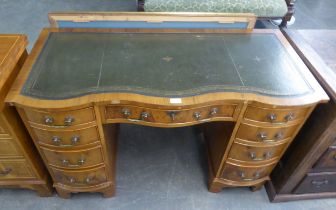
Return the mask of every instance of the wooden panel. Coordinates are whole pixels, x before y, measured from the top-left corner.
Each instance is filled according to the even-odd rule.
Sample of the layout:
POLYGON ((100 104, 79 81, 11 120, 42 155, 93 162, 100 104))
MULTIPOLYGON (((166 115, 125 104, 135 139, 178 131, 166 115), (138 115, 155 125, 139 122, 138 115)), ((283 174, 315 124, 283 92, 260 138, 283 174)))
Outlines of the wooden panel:
POLYGON ((328 148, 328 149, 316 163, 313 167, 313 170, 336 171, 336 147, 334 146, 332 146, 328 148))
POLYGON ((20 150, 18 146, 14 141, 13 139, 9 138, 2 139, 0 136, 0 157, 3 156, 21 156, 23 155, 20 150))
POLYGON ((124 106, 114 105, 106 106, 105 112, 105 116, 107 120, 119 119, 136 120, 141 120, 149 122, 166 123, 180 123, 195 122, 213 118, 226 118, 229 120, 233 120, 234 115, 237 105, 235 104, 227 104, 225 105, 214 105, 206 107, 202 107, 193 109, 171 110, 151 109, 143 107, 131 106, 124 106))
POLYGON ((29 164, 24 160, 0 160, 0 179, 6 179, 25 178, 34 178, 34 174, 29 164))
POLYGON ((94 148, 76 151, 69 150, 67 151, 59 151, 51 150, 46 148, 42 148, 42 152, 43 152, 47 160, 49 165, 59 167, 76 169, 89 167, 104 163, 103 162, 102 152, 100 146, 94 148))
POLYGON ((330 192, 334 192, 336 188, 336 173, 331 173, 325 172, 323 173, 309 173, 300 184, 294 191, 294 193, 300 194, 301 193, 309 193, 330 192))
POLYGON ((53 111, 51 112, 42 110, 26 109, 25 108, 26 115, 28 119, 30 122, 42 125, 51 126, 54 128, 61 127, 59 128, 69 127, 72 125, 77 125, 91 122, 95 120, 95 117, 94 112, 92 107, 87 108, 83 109, 68 111, 53 111))
POLYGON ((245 114, 244 118, 253 121, 268 123, 273 124, 284 123, 288 123, 300 121, 305 118, 306 115, 309 110, 309 108, 299 109, 274 109, 257 107, 253 106, 249 106, 245 114))
POLYGON ((40 144, 59 147, 59 148, 64 147, 74 148, 78 146, 81 146, 99 142, 98 129, 97 126, 75 130, 61 130, 57 129, 53 130, 47 129, 33 128, 34 132, 36 135, 40 144))
POLYGON ((264 127, 252 125, 250 124, 242 123, 239 128, 237 133, 236 138, 247 140, 247 141, 260 142, 270 143, 277 142, 288 139, 288 138, 293 137, 292 136, 298 128, 298 125, 279 127, 264 127))
POLYGON ((240 161, 246 161, 254 163, 263 162, 273 160, 279 158, 284 148, 287 144, 286 143, 274 146, 265 145, 252 146, 251 144, 239 142, 235 142, 231 148, 229 155, 229 158, 234 159, 240 161))
POLYGON ((251 182, 265 177, 268 176, 271 171, 273 167, 276 163, 270 164, 272 165, 256 166, 247 166, 237 165, 231 164, 227 162, 224 167, 223 173, 222 174, 222 178, 234 181, 245 182, 251 182))
POLYGON ((57 169, 54 168, 50 170, 52 170, 55 176, 55 181, 63 184, 75 187, 82 187, 96 185, 107 181, 107 180, 104 167, 100 167, 102 168, 90 169, 92 170, 78 171, 69 171, 57 169))

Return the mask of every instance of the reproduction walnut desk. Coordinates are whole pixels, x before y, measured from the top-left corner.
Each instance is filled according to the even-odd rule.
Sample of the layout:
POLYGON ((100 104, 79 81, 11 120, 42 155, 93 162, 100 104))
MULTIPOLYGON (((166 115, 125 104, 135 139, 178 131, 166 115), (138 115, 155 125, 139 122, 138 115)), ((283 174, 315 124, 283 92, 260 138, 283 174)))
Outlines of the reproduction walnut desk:
POLYGON ((23 64, 27 57, 26 47, 28 42, 26 36, 22 35, 0 35, 0 186, 3 187, 15 188, 15 187, 32 189, 37 191, 40 196, 50 196, 52 193, 52 189, 48 173, 42 161, 35 148, 31 139, 15 109, 6 105, 4 100, 12 84, 19 72, 23 64))
POLYGON ((244 33, 240 31, 141 29, 44 29, 22 71, 7 98, 7 102, 16 106, 54 180, 54 186, 60 195, 66 199, 73 192, 103 192, 105 197, 114 196, 115 182, 116 136, 118 123, 130 123, 160 127, 179 127, 200 124, 204 125, 204 135, 208 143, 209 163, 209 191, 218 192, 224 187, 249 186, 255 190, 260 188, 269 178, 269 174, 317 103, 328 101, 328 97, 292 48, 278 30, 257 30, 252 33, 244 33))

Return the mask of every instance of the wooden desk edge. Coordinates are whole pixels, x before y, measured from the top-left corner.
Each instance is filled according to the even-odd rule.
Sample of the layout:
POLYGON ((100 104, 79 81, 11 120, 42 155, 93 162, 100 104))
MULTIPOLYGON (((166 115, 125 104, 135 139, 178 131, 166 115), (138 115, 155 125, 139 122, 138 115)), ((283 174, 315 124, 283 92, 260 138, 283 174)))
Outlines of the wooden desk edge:
MULTIPOLYGON (((253 33, 270 33, 276 35, 287 50, 290 55, 298 65, 305 78, 315 91, 307 96, 293 97, 272 97, 264 95, 249 93, 230 92, 210 93, 189 97, 182 98, 182 103, 178 104, 171 104, 169 98, 146 96, 137 94, 125 93, 109 93, 91 94, 74 98, 62 100, 42 100, 21 95, 20 93, 36 59, 41 51, 46 40, 50 32, 83 32, 87 31, 102 32, 146 32, 150 33, 157 32, 167 32, 166 30, 156 30, 138 29, 134 30, 124 29, 69 29, 45 28, 42 31, 28 59, 13 86, 6 99, 6 102, 12 105, 41 108, 58 108, 75 107, 87 105, 94 103, 112 103, 113 98, 120 101, 130 101, 161 106, 172 106, 176 107, 181 106, 188 106, 197 105, 214 101, 226 100, 257 102, 271 105, 286 106, 299 106, 310 105, 323 102, 327 102, 329 98, 291 46, 279 30, 268 29, 256 30, 253 33)), ((241 33, 241 30, 223 30, 221 31, 217 31, 214 33, 241 33)), ((168 32, 175 32, 192 33, 196 31, 192 30, 169 30, 168 32)), ((212 30, 196 30, 197 33, 206 33, 213 32, 212 30)))

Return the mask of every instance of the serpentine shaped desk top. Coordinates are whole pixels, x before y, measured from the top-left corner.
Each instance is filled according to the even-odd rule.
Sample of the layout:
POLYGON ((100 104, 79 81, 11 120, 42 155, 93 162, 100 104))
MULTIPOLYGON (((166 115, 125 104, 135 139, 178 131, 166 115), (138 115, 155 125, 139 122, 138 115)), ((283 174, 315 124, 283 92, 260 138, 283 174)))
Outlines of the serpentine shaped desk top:
MULTIPOLYGON (((131 94, 149 98, 159 98, 163 100, 171 98, 190 98, 188 104, 193 104, 196 97, 203 97, 198 103, 203 103, 209 100, 202 96, 209 94, 222 94, 220 98, 213 96, 213 100, 226 100, 229 93, 232 100, 249 100, 264 99, 260 102, 268 103, 268 98, 277 99, 285 98, 292 101, 293 105, 303 103, 294 100, 298 98, 304 99, 306 104, 313 103, 328 98, 291 47, 278 30, 256 30, 252 33, 228 32, 212 33, 208 32, 168 31, 137 31, 131 32, 127 30, 49 29, 44 29, 19 79, 9 97, 9 102, 15 102, 19 104, 30 104, 27 100, 41 101, 34 105, 40 106, 40 102, 55 101, 73 100, 78 98, 80 104, 115 100, 128 100, 131 94), (95 97, 104 93, 104 98, 95 97)), ((138 102, 148 103, 138 97, 138 102)), ((166 102, 161 103, 156 99, 157 104, 166 104, 166 102)))
POLYGON ((310 86, 301 75, 299 70, 277 38, 274 34, 149 34, 123 33, 119 34, 99 33, 50 33, 47 41, 33 68, 21 94, 38 98, 55 100, 76 97, 91 93, 114 92, 128 92, 154 96, 169 97, 186 97, 211 92, 231 91, 236 92, 253 92, 261 94, 280 96, 292 96, 306 94, 312 91, 310 86))

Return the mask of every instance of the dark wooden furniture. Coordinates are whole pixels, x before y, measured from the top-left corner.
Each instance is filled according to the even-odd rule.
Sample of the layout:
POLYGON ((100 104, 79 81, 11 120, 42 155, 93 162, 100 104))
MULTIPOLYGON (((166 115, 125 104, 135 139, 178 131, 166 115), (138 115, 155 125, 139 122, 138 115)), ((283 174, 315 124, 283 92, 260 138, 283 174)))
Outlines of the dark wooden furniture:
MULTIPOLYGON (((280 27, 285 27, 287 26, 287 22, 289 22, 293 16, 295 12, 295 8, 294 5, 296 0, 283 0, 286 1, 287 6, 288 10, 285 16, 283 17, 278 17, 273 19, 276 19, 282 18, 282 23, 281 21, 280 27)), ((144 7, 145 3, 145 0, 137 0, 137 10, 141 12, 145 11, 144 7)), ((273 18, 267 17, 258 17, 258 19, 262 19, 260 20, 267 19, 271 19, 273 18)))
POLYGON ((113 196, 115 188, 115 165, 116 151, 115 142, 118 123, 132 123, 142 125, 160 127, 177 127, 204 124, 204 135, 208 141, 209 164, 209 191, 218 192, 224 187, 250 186, 254 190, 259 189, 269 178, 270 173, 317 103, 329 101, 327 96, 279 30, 256 30, 249 34, 246 30, 136 29, 54 29, 43 29, 33 51, 7 98, 7 102, 16 106, 54 180, 54 186, 61 197, 68 198, 72 192, 103 192, 105 197, 113 196))
POLYGON ((27 40, 25 35, 0 35, 0 187, 21 188, 35 189, 40 196, 50 196, 52 193, 52 188, 49 180, 49 176, 39 155, 34 146, 32 141, 25 128, 16 110, 8 106, 3 102, 13 82, 17 76, 23 64, 27 57, 27 52, 25 49, 27 45, 27 40))
POLYGON ((319 198, 336 197, 336 104, 335 106, 336 97, 336 31, 332 30, 283 30, 283 32, 297 52, 327 92, 331 99, 329 103, 319 105, 308 120, 290 148, 274 171, 271 176, 271 180, 267 183, 266 187, 270 200, 274 202, 278 202, 294 200, 319 198))

